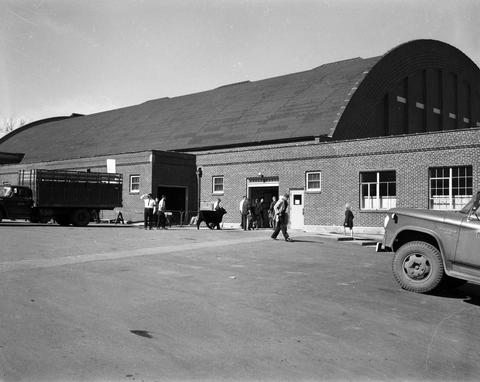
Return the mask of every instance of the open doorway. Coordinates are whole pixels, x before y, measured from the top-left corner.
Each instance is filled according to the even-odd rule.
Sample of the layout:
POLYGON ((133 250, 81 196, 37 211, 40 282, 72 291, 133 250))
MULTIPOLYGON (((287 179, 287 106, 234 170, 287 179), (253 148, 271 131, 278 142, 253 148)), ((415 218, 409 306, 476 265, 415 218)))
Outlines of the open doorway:
POLYGON ((167 212, 171 212, 171 215, 168 216, 170 223, 176 225, 183 224, 187 206, 187 188, 180 186, 177 187, 173 186, 157 186, 157 193, 156 197, 161 198, 164 194, 166 197, 166 206, 167 212))
POLYGON ((248 196, 253 204, 256 200, 260 201, 263 197, 263 203, 264 208, 267 213, 263 220, 263 226, 258 228, 269 228, 268 217, 268 210, 273 197, 274 195, 278 201, 279 191, 279 186, 248 186, 248 196))

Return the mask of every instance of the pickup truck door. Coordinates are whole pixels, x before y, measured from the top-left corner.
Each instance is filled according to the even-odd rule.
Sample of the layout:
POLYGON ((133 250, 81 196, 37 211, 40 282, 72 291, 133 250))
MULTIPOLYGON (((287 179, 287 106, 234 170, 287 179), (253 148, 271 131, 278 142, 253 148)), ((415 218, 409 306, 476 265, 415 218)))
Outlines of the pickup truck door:
POLYGON ((33 203, 32 199, 31 190, 21 187, 12 187, 12 193, 10 197, 4 199, 4 203, 8 214, 10 218, 29 218, 31 215, 31 208, 33 203))
POLYGON ((468 265, 480 269, 480 219, 475 214, 469 217, 465 216, 461 224, 455 259, 455 263, 462 265, 468 265))

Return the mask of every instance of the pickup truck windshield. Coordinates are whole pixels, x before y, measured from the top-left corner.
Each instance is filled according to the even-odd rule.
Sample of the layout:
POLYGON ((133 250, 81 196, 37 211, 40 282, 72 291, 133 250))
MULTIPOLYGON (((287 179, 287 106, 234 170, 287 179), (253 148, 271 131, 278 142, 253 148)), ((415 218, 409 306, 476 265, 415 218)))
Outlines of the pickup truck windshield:
POLYGON ((11 187, 7 187, 3 186, 5 187, 0 187, 0 197, 9 197, 11 195, 12 191, 11 187))

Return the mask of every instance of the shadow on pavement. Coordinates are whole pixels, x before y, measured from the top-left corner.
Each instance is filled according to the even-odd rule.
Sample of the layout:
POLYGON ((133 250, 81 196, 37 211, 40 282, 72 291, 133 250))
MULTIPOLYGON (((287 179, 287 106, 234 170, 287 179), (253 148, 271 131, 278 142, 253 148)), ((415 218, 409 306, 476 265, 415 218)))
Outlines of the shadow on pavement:
POLYGON ((480 306, 480 286, 472 283, 468 283, 463 286, 457 288, 441 290, 430 294, 438 297, 450 298, 455 299, 463 299, 464 302, 470 304, 477 306, 480 306))
POLYGON ((54 228, 137 228, 137 225, 125 224, 90 224, 85 227, 75 227, 71 225, 66 226, 62 226, 57 224, 41 223, 19 222, 1 222, 0 227, 4 226, 11 227, 31 227, 54 228))

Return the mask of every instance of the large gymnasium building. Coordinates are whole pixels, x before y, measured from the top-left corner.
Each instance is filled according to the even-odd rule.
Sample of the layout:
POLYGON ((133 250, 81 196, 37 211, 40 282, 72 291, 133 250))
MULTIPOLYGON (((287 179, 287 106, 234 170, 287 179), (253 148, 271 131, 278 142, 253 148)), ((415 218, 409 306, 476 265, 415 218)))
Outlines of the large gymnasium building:
POLYGON ((238 209, 240 199, 245 195, 253 199, 263 197, 267 201, 288 191, 291 197, 291 227, 310 231, 321 230, 342 224, 345 203, 351 203, 355 217, 355 226, 367 231, 381 228, 386 210, 394 206, 437 209, 460 209, 480 185, 480 68, 456 47, 434 40, 415 40, 396 47, 382 56, 365 59, 357 58, 323 65, 303 72, 252 82, 246 81, 195 94, 149 101, 139 105, 91 115, 49 119, 24 126, 0 139, 0 183, 16 182, 18 170, 34 168, 107 171, 107 167, 124 175, 123 212, 125 219, 135 221, 142 220, 143 204, 139 198, 142 193, 167 194, 167 208, 186 223, 195 215, 200 204, 205 209, 219 197, 228 212, 224 218, 225 226, 238 226, 240 220, 238 209))

